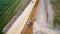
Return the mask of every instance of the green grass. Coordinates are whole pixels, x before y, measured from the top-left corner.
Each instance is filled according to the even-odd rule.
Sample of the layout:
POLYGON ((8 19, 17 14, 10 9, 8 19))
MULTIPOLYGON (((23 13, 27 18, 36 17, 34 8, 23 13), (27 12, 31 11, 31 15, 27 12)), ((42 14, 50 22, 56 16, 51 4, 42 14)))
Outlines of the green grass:
POLYGON ((54 24, 53 22, 54 26, 59 25, 60 27, 60 0, 51 0, 51 4, 52 3, 55 14, 54 19, 54 24))
POLYGON ((23 5, 26 5, 24 4, 28 1, 26 0, 0 0, 0 34, 2 34, 2 30, 5 26, 11 19, 19 10, 23 5))

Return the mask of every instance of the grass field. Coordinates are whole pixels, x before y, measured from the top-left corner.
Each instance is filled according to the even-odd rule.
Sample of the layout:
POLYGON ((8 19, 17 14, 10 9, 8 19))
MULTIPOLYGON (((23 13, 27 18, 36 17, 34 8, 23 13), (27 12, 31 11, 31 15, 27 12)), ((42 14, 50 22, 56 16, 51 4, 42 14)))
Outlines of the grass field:
POLYGON ((60 25, 60 0, 51 0, 51 4, 52 3, 55 14, 54 19, 54 26, 58 25, 56 24, 60 25))
POLYGON ((0 0, 0 34, 2 34, 2 30, 11 19, 19 10, 25 3, 26 5, 27 0, 0 0))

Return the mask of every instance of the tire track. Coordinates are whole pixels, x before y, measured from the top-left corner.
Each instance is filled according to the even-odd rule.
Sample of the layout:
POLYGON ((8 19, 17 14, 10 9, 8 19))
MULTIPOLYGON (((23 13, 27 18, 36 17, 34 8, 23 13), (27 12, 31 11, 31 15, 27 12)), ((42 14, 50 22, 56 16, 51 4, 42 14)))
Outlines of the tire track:
POLYGON ((36 18, 36 21, 35 21, 33 29, 34 29, 33 32, 35 34, 57 34, 57 31, 53 29, 52 30, 53 24, 53 12, 52 7, 50 3, 50 0, 40 0, 39 3, 37 11, 35 18, 36 18))

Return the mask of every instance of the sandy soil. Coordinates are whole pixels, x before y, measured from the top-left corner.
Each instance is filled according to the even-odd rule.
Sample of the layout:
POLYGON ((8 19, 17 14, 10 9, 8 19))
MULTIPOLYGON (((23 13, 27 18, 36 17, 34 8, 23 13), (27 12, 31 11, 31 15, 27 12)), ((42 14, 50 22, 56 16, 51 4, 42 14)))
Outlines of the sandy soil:
MULTIPOLYGON (((35 5, 31 12, 30 16, 27 21, 25 26, 21 34, 33 34, 33 30, 34 18, 36 11, 38 4, 39 0, 37 0, 35 5), (27 24, 28 22, 29 20, 32 24, 29 28, 27 24)), ((33 2, 33 1, 32 0, 32 2, 33 2)))

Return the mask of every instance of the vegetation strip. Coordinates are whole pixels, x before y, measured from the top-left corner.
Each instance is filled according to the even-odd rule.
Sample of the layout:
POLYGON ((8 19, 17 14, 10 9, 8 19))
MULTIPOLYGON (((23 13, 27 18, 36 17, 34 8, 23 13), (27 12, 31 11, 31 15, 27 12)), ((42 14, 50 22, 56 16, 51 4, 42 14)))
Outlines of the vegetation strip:
POLYGON ((54 23, 53 23, 55 27, 58 26, 60 26, 60 0, 51 0, 51 4, 52 3, 55 14, 54 17, 54 23))
POLYGON ((28 0, 28 3, 27 1, 25 5, 24 3, 24 5, 18 12, 11 20, 6 26, 3 30, 3 32, 7 32, 12 25, 19 16, 24 10, 30 2, 32 0, 28 0))
POLYGON ((26 4, 27 0, 0 0, 0 29, 0 34, 2 34, 2 30, 6 24, 10 21, 13 16, 16 15, 17 12, 26 4), (4 9, 4 5, 6 7, 4 9), (1 6, 3 6, 2 8, 1 6), (4 4, 4 3, 5 3, 6 4, 4 4), (19 7, 19 8, 18 9, 18 7, 19 7))

